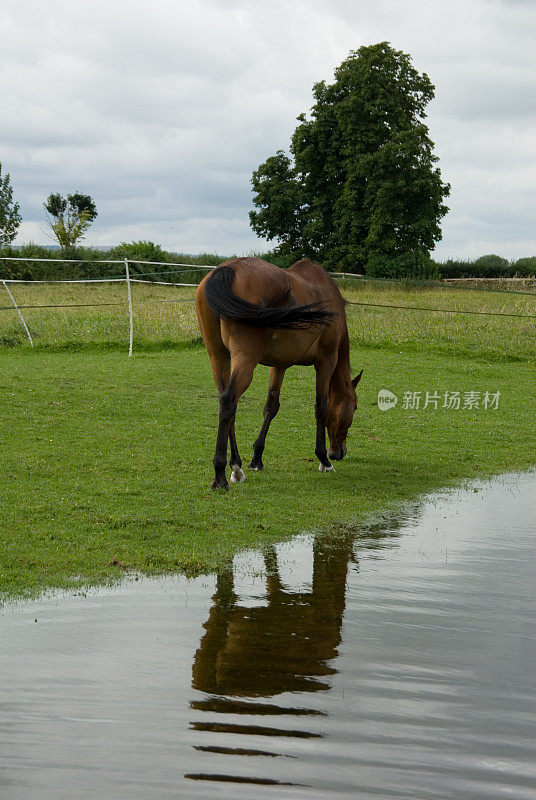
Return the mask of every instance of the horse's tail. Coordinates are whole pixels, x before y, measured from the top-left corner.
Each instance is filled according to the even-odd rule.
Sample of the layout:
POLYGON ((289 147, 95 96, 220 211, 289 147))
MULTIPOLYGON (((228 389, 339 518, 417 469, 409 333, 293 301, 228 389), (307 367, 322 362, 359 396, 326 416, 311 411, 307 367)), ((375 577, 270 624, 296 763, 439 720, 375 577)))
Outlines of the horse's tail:
POLYGON ((209 277, 205 285, 205 296, 208 304, 213 313, 217 316, 245 323, 255 327, 283 329, 306 329, 316 324, 327 325, 336 314, 322 307, 324 302, 318 302, 301 305, 287 306, 267 306, 260 304, 253 304, 237 296, 232 290, 232 284, 234 277, 234 269, 230 266, 222 266, 215 269, 209 277))

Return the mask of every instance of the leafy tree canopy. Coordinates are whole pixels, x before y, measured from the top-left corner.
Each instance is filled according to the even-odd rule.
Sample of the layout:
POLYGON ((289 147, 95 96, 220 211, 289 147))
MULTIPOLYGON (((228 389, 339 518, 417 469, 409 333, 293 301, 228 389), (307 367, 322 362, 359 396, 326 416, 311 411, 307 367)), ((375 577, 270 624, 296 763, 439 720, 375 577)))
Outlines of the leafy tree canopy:
POLYGON ((312 88, 315 102, 308 117, 302 113, 290 144, 291 159, 281 150, 261 164, 252 177, 255 210, 250 212, 251 227, 262 237, 279 240, 278 252, 317 258, 329 267, 349 271, 360 271, 373 256, 397 257, 409 253, 427 255, 441 237, 440 220, 448 210, 443 201, 451 188, 442 181, 424 119, 426 106, 434 96, 434 87, 425 73, 421 74, 412 66, 410 56, 394 49, 385 41, 353 52, 336 70, 334 84, 319 82, 312 88))
POLYGON ((2 176, 2 165, 0 161, 0 247, 9 245, 15 238, 22 219, 19 212, 20 208, 19 204, 13 201, 13 190, 11 185, 9 172, 2 176))
POLYGON ((58 193, 49 194, 44 206, 49 216, 49 225, 61 248, 66 250, 74 246, 85 234, 93 221, 98 215, 95 203, 91 197, 80 193, 70 194, 65 197, 58 193))

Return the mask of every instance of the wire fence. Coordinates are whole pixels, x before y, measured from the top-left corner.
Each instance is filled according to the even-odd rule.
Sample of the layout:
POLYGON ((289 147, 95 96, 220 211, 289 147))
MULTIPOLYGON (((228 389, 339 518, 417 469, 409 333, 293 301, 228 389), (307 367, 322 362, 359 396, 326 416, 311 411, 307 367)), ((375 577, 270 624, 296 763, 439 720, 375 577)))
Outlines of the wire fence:
MULTIPOLYGON (((161 286, 184 287, 196 288, 198 283, 154 280, 144 280, 142 277, 179 274, 188 271, 205 273, 215 267, 207 265, 193 265, 182 263, 169 263, 169 267, 179 269, 167 269, 159 272, 153 271, 149 272, 135 273, 138 277, 132 277, 130 271, 130 264, 153 266, 162 266, 162 262, 141 261, 126 258, 122 260, 105 260, 99 264, 121 265, 124 269, 124 274, 102 278, 61 279, 57 280, 32 280, 17 278, 6 278, 1 281, 11 301, 10 305, 0 306, 0 311, 16 311, 21 321, 32 347, 34 343, 22 310, 35 309, 87 308, 92 307, 120 306, 124 304, 119 301, 104 301, 92 303, 65 303, 25 304, 17 303, 10 289, 10 285, 30 284, 92 284, 125 283, 127 290, 127 299, 129 311, 129 356, 132 356, 134 330, 133 319, 132 284, 152 284, 161 286)), ((44 259, 34 258, 0 257, 0 261, 58 263, 95 263, 88 260, 80 259, 44 259)), ((193 298, 153 299, 138 300, 143 303, 152 302, 172 303, 193 302, 193 298)))
POLYGON ((454 309, 450 309, 435 307, 386 304, 351 301, 346 299, 345 301, 347 305, 351 305, 378 308, 386 308, 400 310, 423 311, 456 314, 462 314, 482 316, 507 317, 514 317, 528 319, 536 319, 536 314, 524 314, 505 312, 497 312, 474 310, 454 309))
POLYGON ((490 278, 448 278, 440 280, 417 280, 409 278, 394 279, 375 277, 350 273, 334 273, 330 275, 343 279, 365 284, 369 283, 383 285, 390 285, 425 288, 446 288, 458 291, 480 292, 498 294, 507 294, 536 296, 536 277, 490 278), (511 284, 511 283, 534 287, 534 291, 501 288, 501 284, 511 284), (497 286, 483 286, 482 283, 488 283, 497 284, 497 286), (470 285, 460 285, 460 283, 470 283, 470 285))
MULTIPOLYGON (((103 278, 87 278, 48 280, 32 280, 17 278, 0 278, 11 304, 0 306, 0 311, 16 311, 32 348, 34 341, 22 311, 38 309, 64 309, 119 306, 124 306, 126 301, 129 311, 129 357, 133 351, 134 327, 134 306, 132 296, 132 284, 197 288, 198 283, 174 281, 156 280, 162 276, 179 275, 189 272, 202 276, 213 269, 214 265, 195 265, 177 262, 166 264, 166 270, 138 272, 131 274, 131 265, 154 266, 163 267, 162 262, 144 261, 126 258, 121 260, 105 260, 98 263, 122 266, 122 274, 103 278), (126 300, 74 303, 17 303, 10 287, 23 284, 31 285, 107 284, 126 283, 126 300)), ((536 296, 536 291, 519 291, 510 289, 467 286, 454 286, 451 282, 404 279, 400 280, 385 279, 347 273, 330 273, 335 279, 353 282, 355 286, 369 283, 389 286, 454 289, 524 296, 536 296)), ((345 299, 347 305, 362 307, 366 309, 390 309, 397 310, 528 319, 536 319, 536 314, 499 311, 486 311, 470 309, 446 308, 417 305, 400 305, 360 301, 345 299)), ((53 259, 0 257, 0 261, 58 263, 95 263, 85 259, 53 259)), ((176 297, 172 298, 137 298, 136 303, 163 303, 168 304, 193 302, 193 297, 176 297)), ((526 285, 527 279, 519 279, 526 285)))

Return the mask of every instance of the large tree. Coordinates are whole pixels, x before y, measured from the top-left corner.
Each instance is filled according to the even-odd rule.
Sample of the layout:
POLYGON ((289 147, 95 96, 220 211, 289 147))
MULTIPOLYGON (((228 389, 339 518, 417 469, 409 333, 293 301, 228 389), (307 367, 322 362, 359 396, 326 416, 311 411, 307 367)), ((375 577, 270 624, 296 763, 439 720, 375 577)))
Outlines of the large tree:
POLYGON ((13 190, 10 181, 10 176, 8 172, 2 177, 2 165, 0 161, 0 246, 5 246, 11 244, 16 235, 21 222, 20 207, 13 199, 13 190))
POLYGON ((354 51, 336 70, 334 83, 329 85, 322 81, 313 87, 315 102, 309 117, 302 113, 291 141, 291 159, 280 150, 253 173, 252 181, 256 210, 250 212, 251 227, 263 238, 279 240, 279 251, 294 256, 306 255, 320 260, 328 267, 360 272, 371 258, 378 255, 392 257, 428 253, 441 237, 440 220, 448 210, 443 202, 451 187, 442 181, 424 119, 426 106, 434 95, 434 87, 425 73, 421 74, 412 66, 410 56, 394 49, 386 41, 354 51))
POLYGON ((70 194, 65 197, 58 193, 49 195, 44 207, 49 216, 49 225, 62 250, 67 250, 74 246, 85 234, 91 223, 98 215, 95 203, 91 197, 80 193, 70 194))

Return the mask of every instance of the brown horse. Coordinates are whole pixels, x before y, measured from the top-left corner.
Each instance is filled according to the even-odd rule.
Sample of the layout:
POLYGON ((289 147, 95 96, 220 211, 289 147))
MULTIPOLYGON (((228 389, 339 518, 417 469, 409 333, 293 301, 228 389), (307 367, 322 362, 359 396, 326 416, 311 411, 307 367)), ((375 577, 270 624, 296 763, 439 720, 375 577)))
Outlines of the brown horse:
POLYGON ((323 268, 305 258, 285 271, 258 258, 240 258, 225 262, 206 276, 197 289, 195 299, 200 330, 209 356, 220 397, 219 426, 214 460, 215 478, 212 489, 229 488, 225 474, 228 440, 231 447, 231 482, 242 482, 245 478, 235 436, 235 417, 238 400, 250 385, 255 367, 259 363, 270 367, 268 397, 264 410, 264 419, 260 433, 254 444, 254 454, 250 469, 263 470, 262 454, 269 425, 279 409, 279 395, 286 369, 293 365, 313 365, 316 371, 316 400, 315 409, 317 428, 315 452, 322 472, 334 470, 328 458, 339 461, 346 453, 346 438, 357 404, 355 389, 362 373, 350 380, 349 341, 343 299, 336 285, 323 268), (326 426, 330 444, 329 454, 326 448, 326 426))

